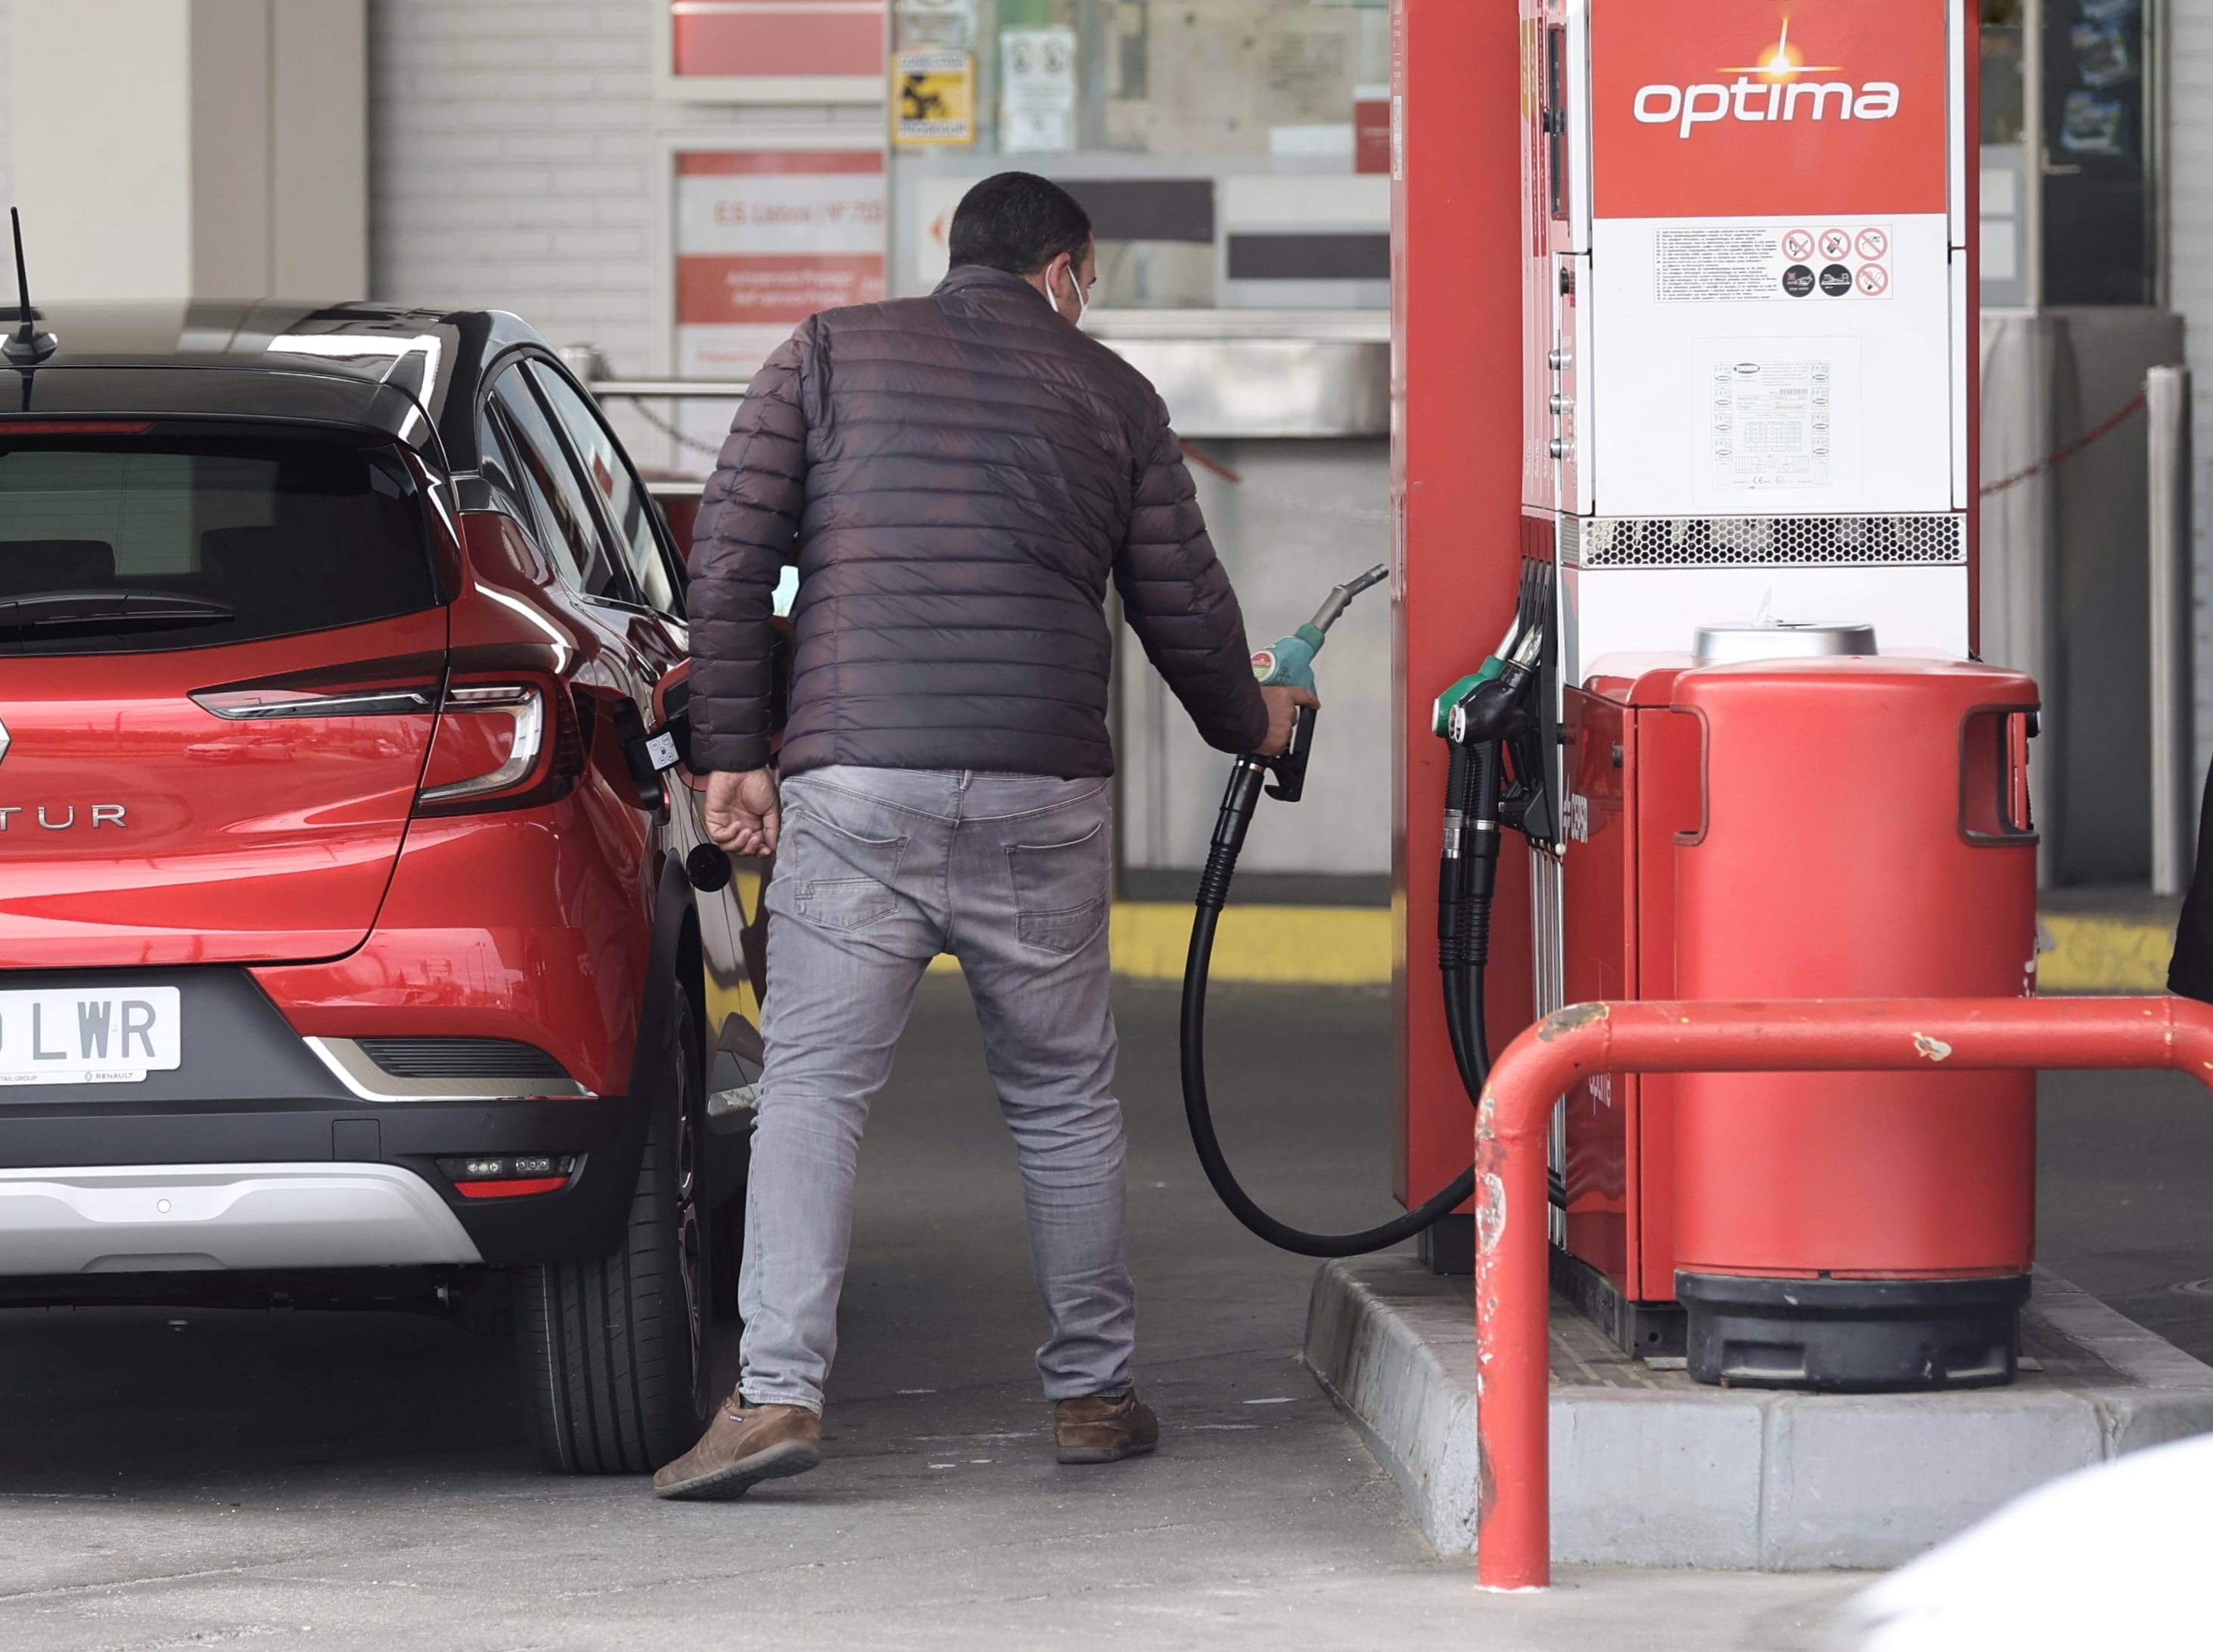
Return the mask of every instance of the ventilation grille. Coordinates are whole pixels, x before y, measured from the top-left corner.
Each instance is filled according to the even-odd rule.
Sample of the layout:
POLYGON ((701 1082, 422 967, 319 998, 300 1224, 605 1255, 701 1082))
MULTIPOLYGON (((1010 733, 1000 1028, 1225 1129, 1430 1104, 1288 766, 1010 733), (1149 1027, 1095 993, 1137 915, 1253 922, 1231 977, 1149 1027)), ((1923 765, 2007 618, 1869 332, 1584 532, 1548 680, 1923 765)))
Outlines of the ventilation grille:
POLYGON ((551 1055, 528 1044, 515 1040, 467 1039, 356 1039, 362 1051, 384 1072, 399 1078, 567 1078, 567 1073, 551 1055))
POLYGON ((1562 541, 1564 557, 1586 569, 1686 567, 1962 564, 1966 559, 1962 515, 1952 513, 1886 515, 1599 518, 1589 521, 1582 534, 1562 541))

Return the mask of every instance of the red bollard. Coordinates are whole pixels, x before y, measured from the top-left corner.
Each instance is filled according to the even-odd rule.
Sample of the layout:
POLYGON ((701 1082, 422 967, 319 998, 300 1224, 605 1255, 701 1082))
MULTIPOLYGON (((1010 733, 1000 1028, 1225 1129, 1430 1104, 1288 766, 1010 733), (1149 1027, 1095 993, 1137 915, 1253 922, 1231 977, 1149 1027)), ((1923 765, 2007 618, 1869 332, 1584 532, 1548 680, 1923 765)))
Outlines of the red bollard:
POLYGON ((1476 1131, 1478 1490, 1478 1583, 1494 1590, 1542 1588, 1550 1583, 1548 1282, 1545 1146, 1553 1101, 1576 1080, 1599 1073, 1672 1072, 2175 1068, 2213 1088, 2213 1009, 2186 999, 1879 999, 1760 1003, 1638 1002, 1571 1005, 1521 1033, 1497 1063, 1481 1100, 1476 1131))

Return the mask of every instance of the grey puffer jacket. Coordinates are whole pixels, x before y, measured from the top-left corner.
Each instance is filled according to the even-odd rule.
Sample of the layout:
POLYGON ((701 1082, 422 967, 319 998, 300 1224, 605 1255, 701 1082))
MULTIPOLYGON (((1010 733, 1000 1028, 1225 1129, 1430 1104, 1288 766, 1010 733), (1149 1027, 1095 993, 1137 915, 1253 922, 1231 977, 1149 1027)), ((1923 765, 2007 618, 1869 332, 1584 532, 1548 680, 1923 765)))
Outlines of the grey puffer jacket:
POLYGON ((758 769, 769 760, 771 597, 783 563, 797 557, 794 671, 781 766, 787 774, 835 764, 1090 777, 1113 773, 1107 716, 1112 642, 1103 606, 1110 577, 1145 651, 1213 747, 1247 751, 1264 740, 1267 722, 1236 600, 1209 539, 1165 405, 1142 375, 1059 318, 1043 296, 1016 275, 963 265, 928 297, 823 312, 805 321, 754 377, 707 486, 691 559, 692 761, 706 771, 758 769))

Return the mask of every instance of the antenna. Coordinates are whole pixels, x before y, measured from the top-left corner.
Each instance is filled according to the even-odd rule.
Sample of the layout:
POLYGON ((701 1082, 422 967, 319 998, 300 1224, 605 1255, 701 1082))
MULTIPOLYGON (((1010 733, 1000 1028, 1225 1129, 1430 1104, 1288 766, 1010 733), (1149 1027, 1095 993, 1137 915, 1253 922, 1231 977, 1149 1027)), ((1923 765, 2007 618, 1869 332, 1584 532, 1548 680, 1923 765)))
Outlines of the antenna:
POLYGON ((20 302, 20 326, 16 332, 0 343, 0 353, 9 364, 27 371, 48 360, 58 349, 58 338, 51 332, 41 332, 36 327, 28 289, 27 271, 19 209, 9 208, 20 302))

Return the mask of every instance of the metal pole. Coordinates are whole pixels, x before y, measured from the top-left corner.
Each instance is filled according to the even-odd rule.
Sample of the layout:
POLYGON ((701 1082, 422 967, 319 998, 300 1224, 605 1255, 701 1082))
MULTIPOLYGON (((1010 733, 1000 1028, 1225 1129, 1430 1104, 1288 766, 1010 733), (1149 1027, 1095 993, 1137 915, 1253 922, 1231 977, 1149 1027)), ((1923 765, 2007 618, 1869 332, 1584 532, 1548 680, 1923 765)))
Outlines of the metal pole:
POLYGON ((2149 588, 2150 795, 2152 887, 2155 894, 2181 894, 2192 877, 2195 830, 2195 757, 2192 728, 2192 706, 2189 423, 2190 388, 2187 368, 2158 365, 2147 372, 2149 588))
POLYGON ((1579 1080, 1599 1073, 1844 1070, 2173 1068, 2213 1087, 2213 1008, 2179 997, 2143 998, 1883 999, 1763 1003, 1634 1002, 1571 1005, 1521 1033, 1499 1060, 1481 1099, 1475 1135, 1477 1228, 1478 1582, 1488 1590, 1543 1589, 1550 1582, 1549 1371, 1545 1151, 1552 1100, 1579 1080))

